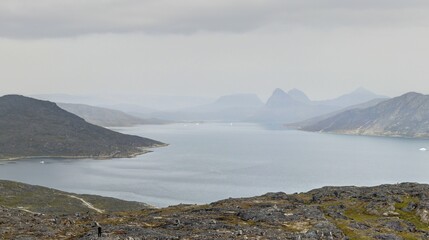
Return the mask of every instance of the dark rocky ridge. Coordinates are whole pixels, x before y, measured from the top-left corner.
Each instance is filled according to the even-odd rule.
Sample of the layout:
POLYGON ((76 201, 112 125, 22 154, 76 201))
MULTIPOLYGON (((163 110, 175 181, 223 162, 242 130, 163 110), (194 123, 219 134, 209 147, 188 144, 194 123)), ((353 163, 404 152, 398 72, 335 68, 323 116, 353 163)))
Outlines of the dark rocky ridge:
POLYGON ((314 124, 303 127, 302 130, 310 131, 329 132, 345 134, 384 136, 423 138, 429 138, 429 96, 413 92, 411 92, 401 96, 382 102, 372 107, 364 109, 353 109, 328 118, 314 124))
POLYGON ((429 185, 408 183, 370 187, 326 187, 299 194, 269 193, 259 197, 228 199, 205 205, 181 205, 160 209, 151 209, 145 208, 136 211, 110 212, 103 213, 85 212, 55 216, 50 212, 31 213, 20 210, 14 204, 2 205, 16 186, 11 183, 0 189, 0 226, 0 238, 5 239, 96 239, 96 232, 93 223, 99 222, 103 229, 103 239, 313 239, 429 239, 429 185), (5 195, 6 186, 11 187, 5 195))
POLYGON ((96 158, 129 157, 146 152, 148 147, 154 147, 163 145, 164 144, 150 139, 118 133, 95 125, 90 124, 81 118, 58 107, 55 103, 39 100, 17 95, 7 95, 0 98, 0 159, 19 158, 44 156, 59 157, 91 157, 96 158))

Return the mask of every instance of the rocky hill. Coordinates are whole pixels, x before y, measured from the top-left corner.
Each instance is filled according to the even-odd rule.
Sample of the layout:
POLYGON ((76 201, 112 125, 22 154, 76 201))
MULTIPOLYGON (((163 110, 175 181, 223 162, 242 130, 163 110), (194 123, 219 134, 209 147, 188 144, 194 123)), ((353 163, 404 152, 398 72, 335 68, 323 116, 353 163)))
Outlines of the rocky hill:
MULTIPOLYGON (((310 240, 328 239, 429 239, 429 185, 406 183, 373 187, 327 187, 300 194, 270 193, 257 197, 221 200, 207 205, 179 205, 161 209, 145 208, 130 202, 105 201, 103 205, 98 204, 98 200, 87 199, 88 203, 92 204, 104 212, 90 210, 82 201, 68 197, 69 193, 59 192, 61 198, 55 196, 57 192, 53 190, 42 190, 36 196, 48 199, 53 193, 56 201, 38 201, 39 208, 32 208, 32 205, 24 205, 19 198, 26 198, 29 203, 39 187, 3 181, 0 188, 0 239, 96 239, 97 234, 93 223, 99 223, 103 232, 103 239, 306 239, 310 240), (79 208, 72 214, 66 212, 61 215, 50 209, 51 202, 56 202, 56 206, 68 207, 70 201, 79 208), (128 205, 128 211, 125 207, 121 212, 107 210, 110 205, 128 205), (27 190, 33 193, 25 196, 27 190), (14 194, 15 189, 22 193, 14 194), (12 194, 13 200, 9 199, 12 194)), ((69 194, 81 198, 85 196, 69 194)))
POLYGON ((152 119, 144 119, 133 116, 125 113, 121 111, 105 108, 98 107, 82 104, 60 103, 56 103, 59 107, 84 119, 88 122, 97 125, 105 127, 125 127, 137 125, 158 124, 166 124, 170 122, 154 118, 152 119))
POLYGON ((370 135, 379 136, 409 137, 413 137, 429 138, 429 96, 413 92, 411 92, 401 96, 385 101, 371 107, 363 109, 354 109, 337 114, 314 124, 303 127, 301 130, 325 132, 331 132, 345 134, 370 135))
POLYGON ((146 148, 160 146, 164 144, 150 139, 118 133, 86 122, 85 120, 60 108, 54 103, 35 99, 17 95, 7 95, 0 98, 0 159, 20 158, 44 156, 51 157, 91 157, 96 158, 129 157, 146 152, 146 148))
POLYGON ((365 109, 376 105, 384 101, 389 100, 386 98, 380 98, 378 99, 374 99, 367 102, 355 105, 350 106, 337 111, 332 112, 311 118, 300 122, 289 124, 285 124, 286 127, 293 129, 299 129, 316 124, 320 122, 329 118, 353 109, 365 109))

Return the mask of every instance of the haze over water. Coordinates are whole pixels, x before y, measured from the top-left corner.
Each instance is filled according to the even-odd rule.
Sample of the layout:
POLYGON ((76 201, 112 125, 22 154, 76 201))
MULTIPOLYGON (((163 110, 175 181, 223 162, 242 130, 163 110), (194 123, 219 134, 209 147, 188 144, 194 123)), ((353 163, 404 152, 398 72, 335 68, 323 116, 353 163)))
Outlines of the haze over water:
POLYGON ((198 125, 190 124, 153 125, 114 129, 125 133, 139 135, 159 140, 171 144, 167 147, 154 149, 154 152, 131 159, 91 160, 44 159, 45 164, 40 163, 41 159, 16 161, 0 163, 0 178, 51 187, 71 192, 95 194, 145 202, 159 207, 181 203, 207 203, 230 197, 240 197, 260 195, 269 192, 283 191, 289 193, 305 191, 318 187, 329 185, 372 185, 410 181, 424 183, 429 183, 429 154, 418 150, 422 147, 429 147, 429 141, 412 139, 351 136, 268 129, 256 124, 237 123, 207 123, 198 125))

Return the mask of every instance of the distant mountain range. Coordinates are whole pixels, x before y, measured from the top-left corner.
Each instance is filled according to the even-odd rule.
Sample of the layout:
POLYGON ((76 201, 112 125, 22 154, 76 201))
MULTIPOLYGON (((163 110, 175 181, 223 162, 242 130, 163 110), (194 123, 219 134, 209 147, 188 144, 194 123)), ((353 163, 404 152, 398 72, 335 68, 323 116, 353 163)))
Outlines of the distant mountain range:
POLYGON ((235 94, 233 95, 222 96, 212 103, 173 112, 162 112, 155 115, 157 117, 165 119, 185 121, 241 121, 247 118, 264 105, 264 103, 260 100, 256 94, 235 94))
POLYGON ((368 102, 374 99, 386 99, 389 97, 385 96, 376 94, 364 88, 361 87, 348 94, 345 94, 336 98, 328 100, 316 101, 321 104, 333 106, 337 106, 343 108, 363 103, 368 102))
POLYGON ((104 108, 81 104, 57 103, 58 106, 63 109, 85 119, 88 122, 97 125, 105 127, 125 127, 137 125, 150 124, 166 124, 171 122, 163 120, 153 118, 151 119, 144 119, 133 116, 125 113, 121 111, 112 109, 104 108))
POLYGON ((296 122, 333 111, 337 110, 337 107, 331 106, 326 105, 316 104, 309 100, 304 93, 296 89, 286 92, 280 89, 276 89, 268 100, 267 103, 252 116, 248 120, 252 122, 273 123, 279 123, 279 124, 296 122))
POLYGON ((121 94, 117 93, 105 94, 94 93, 92 94, 78 94, 74 95, 66 94, 37 94, 29 96, 34 98, 48 101, 79 104, 83 104, 119 110, 128 113, 137 113, 145 116, 145 114, 157 111, 175 111, 175 110, 193 107, 209 103, 213 101, 213 98, 209 97, 185 96, 151 95, 134 94, 130 93, 121 94))
POLYGON ((297 122, 336 111, 352 105, 359 104, 378 98, 383 98, 383 96, 378 95, 362 88, 360 88, 352 92, 334 99, 321 101, 312 101, 307 97, 305 93, 297 89, 293 89, 287 92, 280 89, 276 89, 268 100, 264 107, 260 109, 257 113, 248 119, 248 120, 256 122, 285 124, 297 122))
POLYGON ((300 129, 308 131, 328 132, 346 134, 382 136, 415 137, 429 138, 429 96, 414 92, 410 92, 401 96, 390 99, 379 103, 372 107, 361 109, 354 109, 348 110, 327 118, 315 123, 304 126, 300 129))
POLYGON ((0 159, 20 158, 45 156, 52 157, 87 157, 98 158, 129 157, 146 152, 146 148, 164 145, 164 144, 150 139, 118 133, 92 124, 88 123, 83 119, 58 107, 55 103, 35 99, 17 95, 7 95, 0 98, 0 159))
POLYGON ((280 89, 276 89, 266 103, 263 103, 256 94, 236 94, 223 96, 212 103, 176 111, 162 112, 152 113, 152 117, 177 121, 201 121, 246 122, 269 123, 281 124, 297 122, 336 111, 352 105, 359 104, 378 98, 383 98, 383 96, 378 95, 362 88, 357 89, 357 90, 334 99, 321 101, 313 101, 303 92, 297 89, 293 89, 287 92, 280 89))
MULTIPOLYGON (((364 103, 372 100, 386 97, 375 94, 363 88, 359 88, 352 92, 333 99, 318 101, 313 101, 303 92, 297 89, 293 89, 286 92, 281 89, 276 89, 266 103, 262 102, 256 94, 235 94, 223 96, 212 102, 207 104, 197 105, 202 99, 195 99, 196 106, 189 107, 173 110, 161 110, 151 109, 140 106, 138 99, 147 99, 144 97, 133 96, 136 101, 129 103, 123 104, 107 101, 103 103, 99 98, 97 106, 111 106, 102 108, 75 104, 76 105, 64 104, 59 104, 65 109, 83 118, 89 122, 99 125, 108 127, 115 126, 129 126, 137 124, 161 124, 170 122, 193 121, 241 122, 272 123, 278 125, 294 123, 330 113, 339 111, 350 106, 364 103), (119 112, 110 109, 120 110, 119 112)), ((78 97, 58 95, 41 95, 45 98, 62 99, 74 100, 73 102, 86 100, 94 102, 95 97, 78 97)), ((168 102, 185 100, 188 101, 193 98, 170 98, 159 98, 161 102, 153 106, 162 105, 164 109, 170 109, 166 106, 168 102)), ((157 98, 149 99, 154 102, 157 98)), ((173 105, 178 106, 173 104, 170 108, 174 109, 173 105)))

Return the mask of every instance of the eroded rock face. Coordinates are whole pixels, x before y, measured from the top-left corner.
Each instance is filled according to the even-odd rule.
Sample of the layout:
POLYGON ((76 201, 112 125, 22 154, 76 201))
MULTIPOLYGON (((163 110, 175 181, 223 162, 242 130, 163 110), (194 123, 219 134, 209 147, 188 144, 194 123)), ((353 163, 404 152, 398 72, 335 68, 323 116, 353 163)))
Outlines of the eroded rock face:
POLYGON ((224 200, 206 205, 181 205, 160 209, 144 209, 139 211, 96 213, 65 214, 58 216, 46 213, 36 214, 9 207, 0 207, 0 239, 57 239, 61 238, 84 239, 97 239, 97 233, 94 223, 97 222, 102 228, 103 239, 309 239, 429 239, 428 214, 428 201, 429 186, 409 183, 394 185, 385 185, 374 187, 327 187, 300 194, 271 193, 258 197, 224 200))

